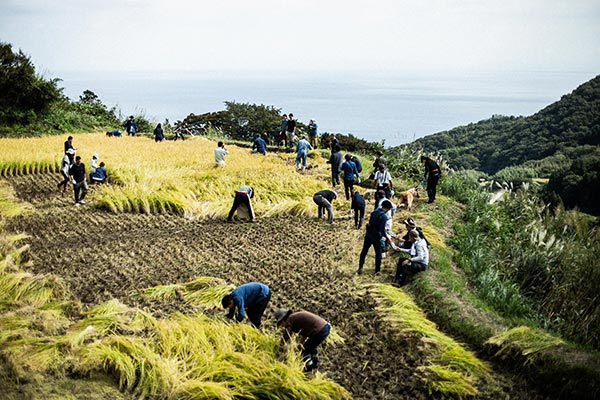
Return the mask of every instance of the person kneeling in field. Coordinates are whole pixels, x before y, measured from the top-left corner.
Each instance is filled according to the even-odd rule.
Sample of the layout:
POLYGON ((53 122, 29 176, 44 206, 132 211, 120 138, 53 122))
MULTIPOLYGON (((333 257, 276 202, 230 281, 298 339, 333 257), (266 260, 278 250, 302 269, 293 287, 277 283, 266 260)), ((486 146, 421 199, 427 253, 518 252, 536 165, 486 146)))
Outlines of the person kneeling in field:
POLYGON ((246 312, 252 325, 257 328, 260 328, 262 317, 271 297, 271 292, 268 286, 259 282, 251 282, 239 286, 230 293, 222 298, 222 308, 230 310, 226 316, 230 320, 236 315, 236 321, 243 322, 246 312), (237 307, 237 314, 235 312, 237 307))
POLYGON ((408 251, 402 248, 394 247, 394 250, 399 251, 414 252, 414 256, 407 258, 401 258, 398 260, 395 278, 395 283, 400 286, 404 284, 408 275, 427 270, 429 259, 429 251, 427 245, 426 240, 421 238, 419 233, 415 228, 408 233, 408 241, 412 243, 412 248, 408 251))
POLYGON ((105 183, 107 178, 107 171, 105 167, 105 163, 101 162, 98 168, 95 169, 90 175, 90 182, 93 183, 99 183, 97 184, 105 183))
POLYGON ((327 321, 320 317, 307 311, 298 311, 294 312, 286 309, 278 309, 275 314, 278 326, 283 326, 283 333, 282 344, 287 343, 291 338, 293 334, 298 334, 298 342, 301 349, 302 347, 302 353, 305 364, 305 373, 317 368, 318 364, 318 352, 317 347, 328 337, 331 327, 327 321))
MULTIPOLYGON (((242 206, 247 209, 247 216, 252 223, 255 217, 250 199, 254 197, 254 191, 252 187, 243 185, 238 190, 235 195, 234 202, 230 211, 227 218, 228 222, 232 221, 233 216, 238 207, 242 206)), ((238 210, 238 217, 240 213, 238 210)), ((246 210, 243 211, 246 213, 246 210)), ((246 217, 246 215, 243 216, 246 217)))

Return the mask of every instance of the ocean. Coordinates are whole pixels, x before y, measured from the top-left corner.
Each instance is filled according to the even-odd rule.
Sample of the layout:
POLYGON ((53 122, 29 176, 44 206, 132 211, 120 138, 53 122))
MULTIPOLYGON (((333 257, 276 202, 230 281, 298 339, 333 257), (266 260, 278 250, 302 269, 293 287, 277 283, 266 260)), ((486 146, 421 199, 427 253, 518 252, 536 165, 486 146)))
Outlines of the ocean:
POLYGON ((55 74, 68 97, 76 101, 85 89, 93 90, 108 107, 116 106, 123 116, 142 113, 151 120, 161 123, 167 117, 172 123, 192 113, 197 114, 225 109, 224 101, 271 105, 281 109, 283 113, 293 113, 298 120, 307 123, 311 118, 317 121, 320 133, 325 132, 352 134, 370 141, 385 141, 385 146, 396 146, 430 134, 489 118, 493 115, 528 116, 540 110, 595 76, 592 72, 544 72, 536 71, 457 73, 321 72, 218 72, 196 71, 174 72, 63 71, 55 74))

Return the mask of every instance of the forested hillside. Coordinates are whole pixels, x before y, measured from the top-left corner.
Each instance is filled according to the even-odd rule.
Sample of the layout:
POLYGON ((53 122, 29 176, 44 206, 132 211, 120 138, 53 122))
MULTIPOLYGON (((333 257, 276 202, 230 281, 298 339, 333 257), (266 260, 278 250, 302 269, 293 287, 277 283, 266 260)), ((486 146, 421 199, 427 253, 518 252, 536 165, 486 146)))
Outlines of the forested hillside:
POLYGON ((422 145, 426 151, 437 151, 447 156, 453 166, 463 169, 477 169, 492 175, 506 167, 522 164, 530 160, 540 160, 558 153, 568 153, 575 148, 585 145, 598 145, 600 141, 600 76, 598 76, 557 101, 530 117, 517 117, 495 116, 489 119, 441 132, 420 139, 415 142, 422 145))
POLYGON ((567 207, 578 207, 596 214, 600 211, 592 201, 600 187, 600 178, 597 172, 600 165, 600 77, 599 75, 534 115, 526 117, 496 116, 486 120, 434 134, 415 141, 427 152, 438 152, 444 156, 452 167, 459 169, 475 169, 491 175, 498 174, 502 179, 550 178, 549 188, 560 196, 567 207))

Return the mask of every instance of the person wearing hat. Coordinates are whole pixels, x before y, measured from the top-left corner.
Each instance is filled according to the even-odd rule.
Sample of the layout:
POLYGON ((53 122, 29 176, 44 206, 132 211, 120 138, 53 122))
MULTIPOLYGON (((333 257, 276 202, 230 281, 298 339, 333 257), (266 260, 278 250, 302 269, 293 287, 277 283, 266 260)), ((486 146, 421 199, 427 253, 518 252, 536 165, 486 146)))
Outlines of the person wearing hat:
POLYGON ((318 131, 317 133, 318 126, 315 120, 312 118, 309 122, 308 126, 309 140, 311 145, 315 150, 318 146, 318 139, 317 141, 318 131))
POLYGON ((417 226, 413 218, 407 218, 403 222, 407 230, 406 234, 398 240, 399 247, 402 249, 409 250, 413 247, 413 243, 409 241, 409 234, 411 230, 415 230, 419 233, 419 237, 424 240, 428 247, 429 243, 424 234, 422 228, 417 226))
POLYGON ((303 135, 301 139, 296 146, 296 166, 298 170, 306 168, 307 160, 307 151, 314 149, 311 145, 306 139, 306 135, 303 135))
POLYGON ((359 259, 359 263, 358 274, 362 274, 364 262, 369 249, 372 245, 375 251, 375 274, 380 272, 382 257, 382 238, 387 238, 386 227, 386 223, 388 218, 387 213, 392 207, 392 203, 386 199, 381 203, 381 207, 372 212, 368 223, 366 227, 366 232, 364 238, 363 247, 359 259))
POLYGON ((317 347, 328 337, 331 327, 327 321, 313 313, 306 311, 299 311, 293 312, 287 309, 278 309, 275 313, 278 328, 283 326, 282 339, 282 343, 287 343, 292 337, 294 333, 298 335, 298 342, 302 349, 302 353, 305 364, 305 373, 317 368, 318 364, 318 351, 317 347))
POLYGON ((383 190, 387 198, 391 199, 392 195, 393 183, 392 178, 390 173, 387 169, 385 165, 379 165, 378 170, 374 173, 374 178, 373 188, 377 190, 383 190))
POLYGON ((227 319, 233 319, 234 315, 237 322, 242 322, 247 314, 249 320, 254 327, 260 328, 262 317, 271 297, 271 291, 267 285, 259 282, 250 282, 245 284, 240 285, 229 294, 223 297, 221 303, 224 309, 228 310, 227 319))
POLYGON ((333 223, 333 209, 332 204, 333 200, 337 198, 337 193, 331 190, 323 190, 314 194, 313 200, 318 206, 318 218, 321 219, 324 215, 324 211, 326 208, 328 215, 328 223, 331 224, 333 223))
POLYGON ((240 205, 245 205, 248 211, 249 218, 251 222, 254 221, 255 215, 252 206, 251 200, 254 196, 254 189, 250 186, 242 185, 236 192, 234 199, 234 202, 229 212, 227 219, 228 222, 231 222, 234 214, 240 205))
POLYGON ((372 173, 370 178, 373 179, 374 175, 380 168, 381 165, 386 166, 387 164, 386 160, 383 156, 383 152, 379 150, 376 154, 377 154, 377 156, 374 160, 373 164, 372 164, 374 169, 372 173))
POLYGON ((98 159, 99 157, 98 153, 94 153, 92 157, 90 166, 91 172, 92 173, 94 173, 98 167, 98 159))
POLYGON ((423 178, 427 183, 428 203, 434 203, 436 196, 436 188, 441 175, 441 171, 439 165, 433 160, 430 157, 422 155, 419 160, 424 164, 425 169, 424 178, 423 178))
POLYGON ((135 136, 135 135, 137 131, 137 125, 135 121, 133 114, 132 116, 130 116, 128 120, 125 122, 124 127, 128 134, 128 135, 135 136))
MULTIPOLYGON (((419 233, 415 228, 408 233, 408 240, 412 245, 411 250, 414 250, 414 254, 409 258, 401 258, 398 260, 395 277, 395 284, 402 286, 405 282, 408 275, 427 270, 429 259, 429 251, 425 240, 420 237, 419 233)), ((397 248, 396 251, 406 251, 406 249, 397 248)))

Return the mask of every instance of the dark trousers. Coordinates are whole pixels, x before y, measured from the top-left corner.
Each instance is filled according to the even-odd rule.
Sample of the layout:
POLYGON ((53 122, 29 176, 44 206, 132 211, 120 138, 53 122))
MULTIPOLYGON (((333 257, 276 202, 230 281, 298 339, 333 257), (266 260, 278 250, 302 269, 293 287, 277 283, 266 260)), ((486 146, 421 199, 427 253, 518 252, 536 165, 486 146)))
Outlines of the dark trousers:
POLYGON ((75 201, 76 203, 80 201, 84 200, 88 190, 87 182, 85 180, 76 183, 73 185, 74 189, 74 195, 75 201))
POLYGON ((427 189, 428 199, 430 203, 434 202, 436 197, 436 187, 438 183, 440 176, 439 174, 431 174, 428 176, 427 185, 427 189))
POLYGON ((317 347, 327 338, 330 332, 331 327, 328 322, 319 332, 307 338, 303 346, 303 353, 302 351, 303 356, 316 356, 318 353, 317 347))
POLYGON ((62 186, 63 190, 64 191, 65 191, 69 182, 69 175, 63 171, 61 169, 61 174, 63 177, 63 179, 58 185, 59 190, 62 186))
POLYGON ((354 216, 355 228, 360 228, 364 219, 365 210, 365 206, 361 206, 363 207, 357 207, 353 208, 354 212, 354 216))
POLYGON ((340 184, 340 173, 341 172, 332 170, 332 183, 333 187, 340 184))
POLYGON ((249 305, 246 310, 246 313, 252 325, 257 328, 260 328, 261 324, 261 320, 263 315, 270 300, 271 296, 271 292, 270 290, 266 298, 256 303, 249 305))
POLYGON ((419 272, 425 271, 427 269, 427 265, 419 262, 409 262, 405 265, 403 265, 403 262, 409 259, 403 258, 398 260, 395 277, 395 281, 400 285, 404 284, 408 275, 413 275, 419 272))
POLYGON ((227 221, 231 221, 234 214, 237 209, 241 204, 245 204, 247 207, 250 214, 251 221, 252 219, 253 221, 254 216, 250 201, 248 194, 244 193, 236 193, 232 207, 228 215, 227 221))
POLYGON ((352 195, 353 195, 354 191, 353 187, 354 181, 354 179, 350 180, 348 180, 344 179, 344 188, 345 192, 346 200, 349 200, 352 195))
POLYGON ((361 273, 363 268, 366 256, 370 247, 373 246, 375 253, 375 272, 377 273, 380 271, 382 256, 381 239, 372 239, 368 236, 365 236, 362 250, 360 254, 359 261, 359 273, 361 273))
POLYGON ((333 208, 330 202, 325 198, 322 195, 316 194, 313 196, 313 200, 318 206, 318 218, 321 219, 324 215, 325 210, 327 210, 328 217, 328 221, 330 224, 333 220, 333 208))

